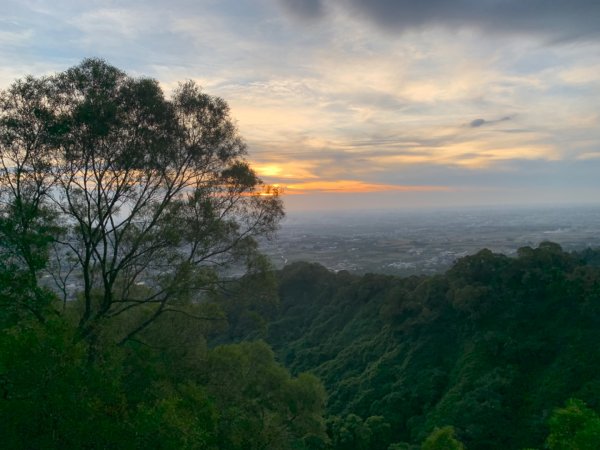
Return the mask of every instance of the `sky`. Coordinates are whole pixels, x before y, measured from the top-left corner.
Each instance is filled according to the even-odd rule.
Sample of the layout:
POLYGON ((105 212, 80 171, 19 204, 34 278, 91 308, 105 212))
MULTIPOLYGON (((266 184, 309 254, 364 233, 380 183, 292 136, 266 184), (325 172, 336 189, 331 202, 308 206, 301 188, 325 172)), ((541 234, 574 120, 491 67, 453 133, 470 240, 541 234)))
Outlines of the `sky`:
POLYGON ((581 0, 111 0, 0 0, 0 87, 5 88, 18 77, 61 72, 88 57, 99 57, 132 75, 156 77, 168 94, 180 81, 196 80, 207 93, 225 98, 249 149, 248 159, 265 182, 282 187, 287 211, 529 205, 600 204, 600 0, 581 0))

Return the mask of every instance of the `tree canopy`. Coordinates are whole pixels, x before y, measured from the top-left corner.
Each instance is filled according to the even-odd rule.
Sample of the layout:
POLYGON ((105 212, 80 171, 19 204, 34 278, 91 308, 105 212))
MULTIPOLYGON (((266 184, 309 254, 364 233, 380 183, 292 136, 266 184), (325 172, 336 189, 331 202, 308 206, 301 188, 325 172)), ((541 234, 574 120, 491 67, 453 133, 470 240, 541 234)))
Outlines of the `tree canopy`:
POLYGON ((250 261, 256 254, 255 238, 273 232, 284 213, 277 189, 264 185, 245 160, 246 147, 237 130, 224 100, 206 94, 192 81, 181 83, 167 99, 156 79, 134 78, 99 59, 87 59, 77 66, 52 76, 22 78, 0 93, 0 246, 5 273, 26 278, 33 287, 28 294, 16 297, 5 291, 0 301, 21 314, 32 314, 42 318, 42 310, 49 307, 43 287, 50 287, 62 296, 64 310, 68 300, 76 299, 81 303, 76 313, 80 338, 96 341, 106 327, 127 312, 127 325, 111 328, 111 339, 121 343, 134 336, 163 314, 195 314, 189 309, 202 292, 214 288, 217 278, 215 268, 250 261), (38 280, 46 278, 41 288, 38 280))
MULTIPOLYGON (((100 60, 91 59, 54 76, 18 80, 0 94, 0 415, 3 448, 57 448, 232 449, 310 449, 326 442, 324 416, 325 392, 319 380, 306 373, 293 378, 276 360, 268 345, 258 342, 209 348, 206 336, 226 330, 225 310, 214 302, 219 287, 242 290, 259 280, 268 264, 258 253, 255 238, 273 233, 284 212, 277 190, 264 185, 245 161, 246 148, 223 100, 205 94, 193 82, 182 83, 168 100, 155 80, 131 77, 100 60), (241 284, 225 279, 223 270, 245 264, 249 275, 241 284)), ((247 306, 259 302, 248 298, 247 306)))
POLYGON ((328 393, 329 434, 335 449, 364 448, 388 450, 384 442, 400 448, 426 444, 431 448, 460 448, 462 442, 467 449, 542 448, 549 433, 548 448, 600 448, 597 414, 600 404, 600 386, 598 382, 600 301, 599 251, 565 252, 556 244, 544 242, 536 248, 522 247, 514 258, 486 250, 461 258, 444 274, 403 278, 378 274, 354 275, 343 272, 334 273, 316 264, 296 262, 279 271, 279 309, 263 327, 265 339, 292 372, 313 371, 324 383, 328 393), (584 399, 589 409, 571 402, 549 422, 553 410, 570 398, 584 399), (380 416, 390 431, 364 426, 371 418, 380 416))

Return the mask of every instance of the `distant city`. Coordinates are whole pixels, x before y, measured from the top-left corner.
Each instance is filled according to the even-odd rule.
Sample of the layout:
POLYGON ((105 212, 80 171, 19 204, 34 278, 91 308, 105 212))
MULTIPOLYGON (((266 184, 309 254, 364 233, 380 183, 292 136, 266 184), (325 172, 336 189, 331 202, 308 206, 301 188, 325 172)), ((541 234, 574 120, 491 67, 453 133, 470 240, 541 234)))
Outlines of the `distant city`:
POLYGON ((576 250, 600 246, 600 206, 537 208, 511 208, 394 212, 294 213, 289 213, 274 241, 261 243, 263 251, 270 256, 274 265, 278 268, 295 261, 317 262, 334 271, 345 270, 355 273, 365 273, 369 272, 401 275, 428 274, 445 271, 460 257, 474 253, 483 248, 508 255, 515 255, 518 248, 525 246, 535 246, 544 241, 556 242, 566 250, 576 250))

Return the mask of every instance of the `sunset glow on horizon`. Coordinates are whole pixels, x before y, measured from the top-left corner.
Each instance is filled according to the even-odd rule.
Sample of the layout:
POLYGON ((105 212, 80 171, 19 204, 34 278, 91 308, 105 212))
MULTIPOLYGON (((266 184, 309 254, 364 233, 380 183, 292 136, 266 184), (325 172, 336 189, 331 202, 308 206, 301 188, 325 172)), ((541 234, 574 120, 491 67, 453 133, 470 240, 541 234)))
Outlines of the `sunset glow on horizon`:
POLYGON ((393 191, 408 192, 420 192, 447 191, 450 189, 444 186, 392 185, 370 183, 354 180, 337 180, 333 181, 323 181, 305 182, 283 185, 283 193, 288 195, 301 194, 306 194, 312 192, 344 193, 348 194, 353 193, 365 193, 393 191))
POLYGON ((232 116, 248 146, 248 162, 266 184, 279 184, 288 210, 303 209, 434 207, 438 206, 577 203, 600 204, 600 105, 600 3, 590 0, 548 3, 540 0, 524 3, 515 0, 424 2, 399 2, 392 0, 231 0, 99 2, 55 1, 50 8, 39 2, 9 0, 5 5, 0 36, 0 86, 4 88, 18 77, 53 73, 77 64, 85 57, 100 57, 133 75, 157 78, 168 95, 182 80, 195 79, 208 94, 220 96, 229 103, 232 116))

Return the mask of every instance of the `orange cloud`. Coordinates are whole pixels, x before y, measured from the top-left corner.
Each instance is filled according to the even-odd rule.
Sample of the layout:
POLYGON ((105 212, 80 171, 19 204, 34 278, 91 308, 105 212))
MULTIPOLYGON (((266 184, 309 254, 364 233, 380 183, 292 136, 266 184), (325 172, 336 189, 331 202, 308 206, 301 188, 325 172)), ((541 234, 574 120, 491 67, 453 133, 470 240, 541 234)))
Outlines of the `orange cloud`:
POLYGON ((289 184, 285 186, 284 191, 287 194, 301 194, 321 192, 334 193, 362 193, 392 191, 413 192, 447 191, 450 189, 445 186, 419 185, 397 185, 370 183, 354 180, 336 180, 334 181, 317 181, 289 184))
POLYGON ((268 177, 280 179, 312 179, 318 177, 312 172, 313 164, 301 164, 297 162, 279 162, 277 163, 257 163, 252 166, 259 176, 264 177, 268 177))

